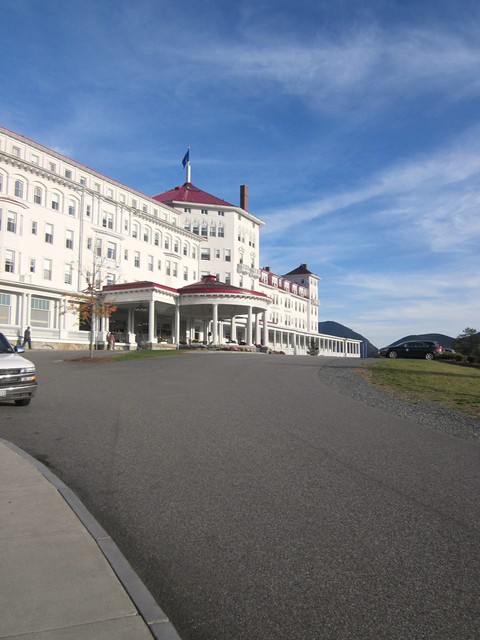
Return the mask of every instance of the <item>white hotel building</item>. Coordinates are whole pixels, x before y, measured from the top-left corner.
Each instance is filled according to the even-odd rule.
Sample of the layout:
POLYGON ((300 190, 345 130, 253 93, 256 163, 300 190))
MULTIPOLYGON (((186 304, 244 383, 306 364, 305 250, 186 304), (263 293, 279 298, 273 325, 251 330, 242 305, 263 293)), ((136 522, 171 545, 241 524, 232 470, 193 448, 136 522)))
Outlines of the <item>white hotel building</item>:
POLYGON ((360 357, 360 341, 318 334, 318 279, 304 264, 284 275, 273 274, 268 267, 260 268, 260 232, 263 222, 248 210, 248 189, 240 187, 240 206, 230 204, 192 185, 188 166, 186 183, 153 198, 126 186, 18 134, 0 127, 0 329, 14 344, 30 324, 34 348, 87 348, 92 334, 98 347, 104 349, 108 331, 113 331, 118 345, 128 349, 204 344, 223 345, 230 344, 259 345, 290 354, 306 354, 313 338, 321 355, 360 357), (93 284, 117 309, 109 319, 95 318, 93 335, 88 326, 80 326, 78 314, 72 307, 72 299, 93 284))

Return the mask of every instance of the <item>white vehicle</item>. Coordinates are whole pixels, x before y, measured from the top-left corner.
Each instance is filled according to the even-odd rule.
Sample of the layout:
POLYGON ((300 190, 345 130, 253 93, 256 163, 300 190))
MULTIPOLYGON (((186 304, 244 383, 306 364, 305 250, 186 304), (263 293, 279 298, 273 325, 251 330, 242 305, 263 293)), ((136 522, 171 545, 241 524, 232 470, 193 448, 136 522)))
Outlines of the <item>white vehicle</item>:
POLYGON ((17 354, 25 352, 23 346, 12 347, 6 337, 0 332, 0 402, 7 400, 13 400, 17 406, 27 406, 35 395, 37 388, 35 364, 17 354))

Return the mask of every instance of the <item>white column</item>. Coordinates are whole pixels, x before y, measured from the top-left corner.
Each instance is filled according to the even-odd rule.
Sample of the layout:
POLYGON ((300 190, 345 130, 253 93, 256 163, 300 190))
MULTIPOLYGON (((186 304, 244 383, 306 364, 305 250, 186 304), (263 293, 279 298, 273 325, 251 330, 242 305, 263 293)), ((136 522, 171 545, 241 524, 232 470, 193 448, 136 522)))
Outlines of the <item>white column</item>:
POLYGON ((155 303, 152 299, 149 303, 149 311, 148 334, 148 343, 153 345, 154 341, 155 318, 155 303))
POLYGON ((213 305, 212 332, 212 336, 213 344, 217 344, 218 342, 218 304, 214 303, 213 305))
POLYGON ((236 321, 235 316, 232 316, 231 321, 231 335, 230 339, 232 340, 236 340, 236 321))
POLYGON ((260 344, 261 340, 260 333, 260 328, 259 315, 258 312, 255 316, 255 343, 256 345, 260 344))
POLYGON ((252 307, 250 306, 248 307, 247 328, 247 340, 246 338, 247 345, 251 346, 252 344, 252 307))
POLYGON ((268 336, 267 315, 267 310, 265 310, 262 315, 263 317, 263 332, 262 345, 264 346, 268 346, 268 336))
POLYGON ((180 307, 178 303, 177 303, 175 307, 174 328, 174 338, 175 344, 177 348, 179 347, 180 339, 180 307))

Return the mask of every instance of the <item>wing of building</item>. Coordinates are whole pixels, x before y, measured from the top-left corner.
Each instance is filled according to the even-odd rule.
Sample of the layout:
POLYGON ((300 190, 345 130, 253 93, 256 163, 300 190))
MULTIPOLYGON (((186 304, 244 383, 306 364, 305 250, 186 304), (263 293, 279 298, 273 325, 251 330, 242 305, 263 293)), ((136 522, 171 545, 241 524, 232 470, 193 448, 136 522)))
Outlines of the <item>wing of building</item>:
POLYGON ((260 232, 264 223, 248 210, 248 187, 241 186, 238 207, 192 185, 189 165, 186 183, 152 198, 18 134, 0 127, 0 330, 15 343, 29 325, 36 348, 84 348, 93 340, 100 349, 106 346, 108 332, 114 332, 117 346, 127 349, 201 345, 205 344, 257 346, 299 355, 317 350, 319 354, 360 357, 360 342, 318 334, 318 277, 304 264, 283 275, 272 273, 269 267, 260 267, 260 232), (80 294, 91 293, 116 307, 110 317, 94 317, 91 322, 79 319, 80 294))

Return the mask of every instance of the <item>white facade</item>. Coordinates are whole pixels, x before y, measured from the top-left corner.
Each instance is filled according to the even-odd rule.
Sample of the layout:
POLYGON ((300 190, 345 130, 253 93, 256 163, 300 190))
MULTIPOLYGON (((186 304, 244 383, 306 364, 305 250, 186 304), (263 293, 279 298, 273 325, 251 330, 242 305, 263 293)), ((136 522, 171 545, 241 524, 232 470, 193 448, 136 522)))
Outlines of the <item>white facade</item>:
MULTIPOLYGON (((135 349, 138 344, 172 343, 234 340, 280 348, 289 353, 305 353, 311 336, 318 339, 318 277, 310 273, 280 277, 260 268, 260 230, 263 222, 244 209, 225 203, 161 202, 102 175, 41 145, 0 127, 0 329, 14 343, 28 324, 32 327, 34 345, 65 348, 89 344, 90 332, 81 328, 71 298, 91 286, 104 290, 117 307, 117 312, 98 326, 98 338, 103 344, 108 329, 115 330, 118 342, 135 349), (198 282, 210 273, 226 286, 208 294, 208 301, 201 289, 181 293, 183 288, 198 282)), ((336 341, 334 353, 359 356, 355 340, 346 348, 342 339, 323 337, 336 341)))

